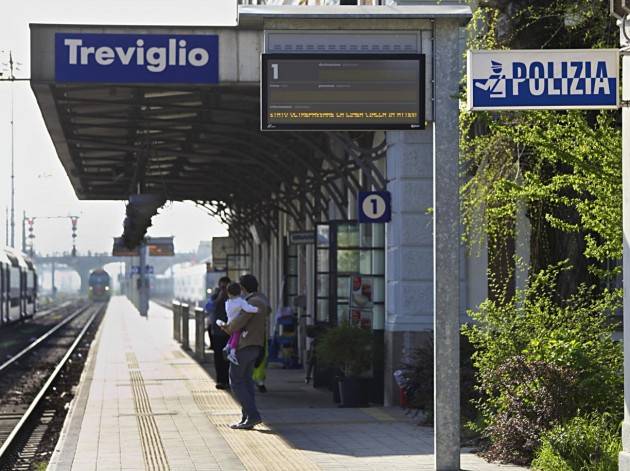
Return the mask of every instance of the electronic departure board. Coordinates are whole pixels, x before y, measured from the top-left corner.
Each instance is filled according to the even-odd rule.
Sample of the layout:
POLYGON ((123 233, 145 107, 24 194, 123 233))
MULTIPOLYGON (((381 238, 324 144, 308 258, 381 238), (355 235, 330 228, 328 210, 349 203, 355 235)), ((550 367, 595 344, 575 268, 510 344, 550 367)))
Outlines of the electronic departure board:
MULTIPOLYGON (((149 249, 149 255, 153 257, 158 256, 175 256, 174 249, 173 236, 167 237, 147 237, 145 241, 149 249)), ((124 242, 121 237, 115 237, 112 252, 112 256, 139 256, 139 248, 129 249, 126 247, 124 242)))
POLYGON ((350 130, 425 129, 425 78, 424 55, 418 54, 263 54, 261 64, 262 77, 261 90, 261 130, 350 130))

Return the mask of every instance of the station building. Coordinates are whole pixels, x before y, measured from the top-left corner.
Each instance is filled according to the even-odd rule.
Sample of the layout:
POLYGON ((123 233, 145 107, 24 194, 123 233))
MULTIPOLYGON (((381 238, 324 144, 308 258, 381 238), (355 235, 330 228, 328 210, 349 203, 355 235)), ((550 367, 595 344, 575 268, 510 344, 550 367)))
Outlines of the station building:
MULTIPOLYGON (((383 347, 383 358, 374 367, 385 404, 399 400, 393 373, 413 347, 425 342, 434 325, 434 254, 441 249, 434 246, 433 211, 436 188, 434 160, 458 158, 458 87, 462 69, 463 27, 472 15, 468 5, 422 2, 418 5, 356 6, 240 5, 238 27, 180 26, 31 25, 32 87, 59 157, 80 199, 125 200, 134 193, 162 194, 166 200, 194 201, 228 225, 231 242, 231 273, 250 272, 257 276, 274 309, 290 305, 304 322, 334 325, 347 320, 373 330, 383 347), (426 124, 424 129, 382 129, 261 131, 261 54, 424 54, 426 81, 422 92, 426 124), (156 77, 171 73, 180 57, 178 46, 158 61, 159 53, 145 48, 144 59, 137 59, 145 36, 216 36, 217 76, 213 84, 187 78, 147 79, 143 72, 127 74, 121 65, 135 47, 133 65, 154 66, 156 77), (391 196, 391 220, 384 223, 359 223, 359 193, 386 190, 391 196), (121 40, 102 53, 91 43, 104 35, 121 40), (71 58, 78 67, 83 59, 88 75, 74 76, 61 57, 71 58), (109 65, 123 59, 115 68, 99 74, 89 64, 109 65)), ((460 319, 487 297, 487 258, 483 250, 469 255, 462 245, 457 254, 460 319)), ((204 61, 190 42, 181 57, 189 62, 204 61)), ((300 348, 303 354, 306 340, 301 335, 300 348)), ((457 236, 457 223, 451 230, 457 236)))

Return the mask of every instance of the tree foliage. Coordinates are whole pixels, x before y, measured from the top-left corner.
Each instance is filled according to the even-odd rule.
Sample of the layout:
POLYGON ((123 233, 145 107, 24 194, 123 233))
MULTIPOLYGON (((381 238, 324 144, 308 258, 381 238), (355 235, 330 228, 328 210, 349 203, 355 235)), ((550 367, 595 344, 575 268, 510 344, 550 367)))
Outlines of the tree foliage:
MULTIPOLYGON (((572 270, 564 274, 559 284, 560 296, 570 296, 581 283, 593 284, 616 274, 616 265, 621 253, 621 183, 620 136, 617 112, 571 111, 531 111, 527 112, 460 113, 462 167, 466 183, 462 188, 463 216, 467 241, 472 244, 484 240, 488 242, 491 264, 494 256, 501 264, 512 255, 505 241, 515 237, 517 215, 521 211, 528 219, 532 227, 530 247, 532 273, 566 259, 571 262, 572 270)), ((531 48, 572 48, 615 47, 618 32, 609 15, 607 2, 587 0, 481 0, 475 8, 473 19, 469 24, 468 47, 472 49, 531 48)))
MULTIPOLYGON (((471 177, 462 187, 464 224, 469 241, 478 241, 487 235, 513 236, 514 226, 504 224, 505 219, 515 220, 519 207, 525 208, 535 234, 542 237, 532 243, 534 271, 559 260, 545 260, 541 252, 550 250, 550 241, 543 239, 545 227, 567 234, 575 234, 578 243, 573 259, 583 256, 589 262, 587 268, 592 275, 600 277, 610 273, 616 274, 616 267, 609 262, 621 259, 622 239, 621 212, 621 136, 611 113, 601 113, 591 120, 584 112, 575 111, 567 113, 549 112, 524 112, 508 114, 484 120, 488 133, 477 135, 469 132, 461 145, 471 177)), ((463 131, 469 131, 472 121, 484 118, 462 116, 463 131)), ((566 243, 565 253, 573 248, 566 243)))

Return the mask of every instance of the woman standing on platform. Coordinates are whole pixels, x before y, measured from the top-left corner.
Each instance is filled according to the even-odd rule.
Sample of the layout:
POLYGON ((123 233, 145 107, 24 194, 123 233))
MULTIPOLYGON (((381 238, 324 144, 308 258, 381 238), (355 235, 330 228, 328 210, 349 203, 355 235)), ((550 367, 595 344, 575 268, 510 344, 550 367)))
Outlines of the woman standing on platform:
POLYGON ((216 323, 216 320, 221 320, 227 323, 227 316, 225 308, 225 302, 228 298, 227 293, 227 287, 231 281, 229 277, 226 276, 219 279, 218 287, 211 296, 211 300, 214 305, 210 317, 210 325, 208 329, 211 339, 211 348, 214 353, 214 362, 216 374, 216 389, 229 389, 229 363, 224 356, 223 351, 229 339, 229 335, 222 330, 216 323))

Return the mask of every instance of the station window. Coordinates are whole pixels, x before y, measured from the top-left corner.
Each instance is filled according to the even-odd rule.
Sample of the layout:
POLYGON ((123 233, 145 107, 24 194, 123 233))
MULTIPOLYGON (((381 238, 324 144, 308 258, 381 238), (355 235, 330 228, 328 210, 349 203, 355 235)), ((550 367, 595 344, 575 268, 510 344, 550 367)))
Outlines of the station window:
POLYGON ((284 306, 294 306, 295 302, 295 298, 298 294, 298 246, 287 244, 286 247, 285 267, 286 281, 286 285, 284 291, 284 306))
POLYGON ((315 279, 316 285, 316 304, 315 309, 317 322, 330 322, 330 251, 330 225, 318 225, 316 236, 316 275, 315 279))
POLYGON ((352 221, 333 222, 318 226, 318 236, 316 256, 316 306, 317 320, 335 325, 345 320, 362 327, 380 330, 384 329, 385 295, 385 224, 362 224, 352 221))

